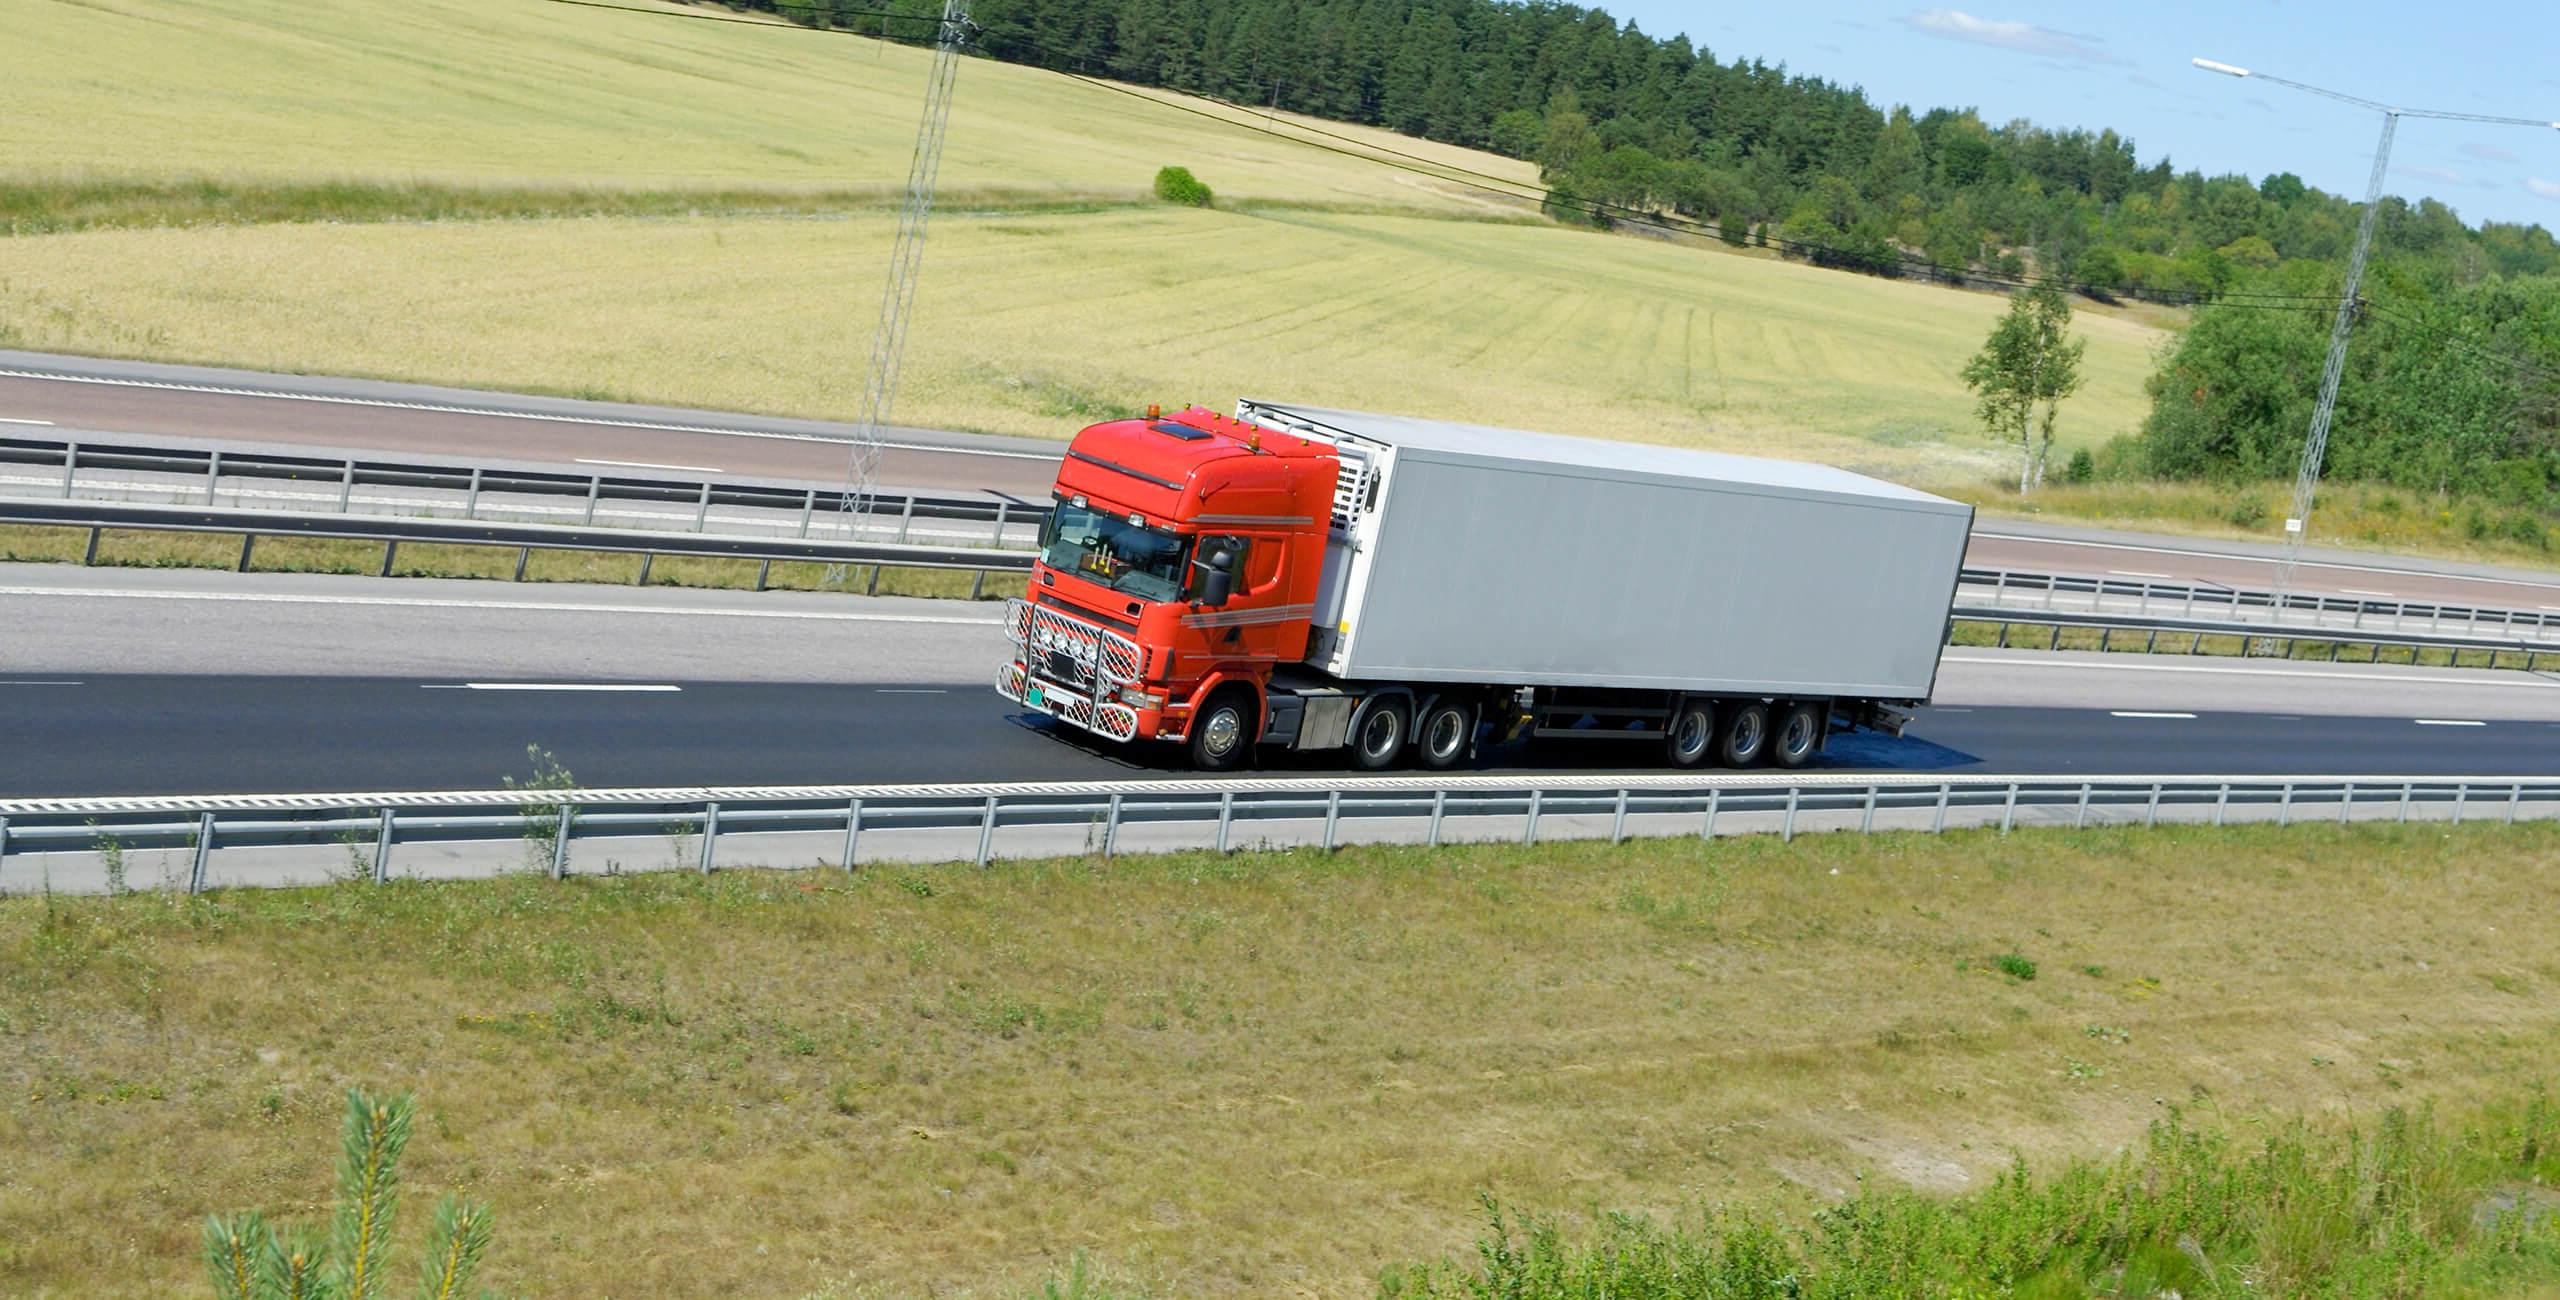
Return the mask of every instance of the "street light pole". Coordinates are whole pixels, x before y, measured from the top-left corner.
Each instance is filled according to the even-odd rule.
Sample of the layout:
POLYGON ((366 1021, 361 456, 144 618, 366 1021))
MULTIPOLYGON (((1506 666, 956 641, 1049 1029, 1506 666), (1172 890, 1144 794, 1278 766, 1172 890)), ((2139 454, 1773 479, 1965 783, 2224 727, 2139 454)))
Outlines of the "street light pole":
POLYGON ((2560 122, 2400 108, 2198 57, 2192 63, 2200 69, 2234 77, 2267 81, 2381 113, 2384 119, 2361 215, 2335 317, 2312 423, 2303 448, 2290 509, 2286 517, 2283 553, 2270 601, 2270 620, 2280 621, 2286 607, 2291 580, 2305 540, 2330 433, 2348 340, 2362 309, 2360 289, 2391 150, 2400 118, 2407 116, 2560 129, 2560 122))

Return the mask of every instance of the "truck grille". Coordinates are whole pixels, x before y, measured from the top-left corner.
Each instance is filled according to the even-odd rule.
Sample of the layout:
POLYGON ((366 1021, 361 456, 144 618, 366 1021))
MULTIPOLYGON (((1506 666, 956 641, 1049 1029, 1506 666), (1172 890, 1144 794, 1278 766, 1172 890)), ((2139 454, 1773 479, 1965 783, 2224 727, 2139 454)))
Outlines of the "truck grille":
POLYGON ((1100 695, 1138 680, 1143 661, 1143 649, 1131 638, 1017 598, 1008 604, 1007 633, 1022 653, 1024 664, 1033 666, 1044 677, 1100 695))

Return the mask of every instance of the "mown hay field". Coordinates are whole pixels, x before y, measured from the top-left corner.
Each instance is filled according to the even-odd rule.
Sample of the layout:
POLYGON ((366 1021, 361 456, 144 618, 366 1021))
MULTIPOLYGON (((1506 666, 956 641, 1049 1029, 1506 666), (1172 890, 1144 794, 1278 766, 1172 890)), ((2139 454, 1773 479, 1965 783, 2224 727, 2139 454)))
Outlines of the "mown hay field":
MULTIPOLYGON (((929 237, 896 416, 900 423, 1058 437, 1150 402, 1226 405, 1247 395, 1827 461, 1922 482, 1982 479, 2010 463, 1976 428, 1957 372, 2003 308, 2004 300, 1636 239, 1547 227, 1358 213, 1135 208, 1083 213, 951 212, 929 237)), ((850 416, 857 407, 892 223, 885 212, 819 217, 596 219, 100 231, 0 239, 0 341, 9 346, 399 378, 758 411, 850 416)), ((2155 330, 2085 312, 2088 386, 2064 411, 2065 442, 2084 443, 2134 427, 2155 330)))
POLYGON ((2560 931, 2544 923, 2560 828, 2477 824, 1860 836, 1159 857, 938 869, 646 875, 111 899, 0 899, 0 1294, 166 1296, 200 1284, 194 1244, 205 1213, 249 1208, 306 1219, 325 1199, 344 1088, 418 1089, 425 1107, 405 1170, 417 1206, 448 1190, 491 1199, 500 1224, 492 1281, 534 1295, 1024 1295, 1081 1252, 1112 1275, 1166 1296, 1369 1295, 1388 1266, 1467 1251, 1485 1192, 1534 1213, 1670 1212, 1703 1200, 1806 1209, 1869 1185, 1978 1190, 2012 1162, 2108 1155, 2174 1106, 2212 1121, 2371 1115, 2389 1103, 2524 1097, 2560 1048, 2560 931))
MULTIPOLYGON (((753 185, 898 194, 905 182, 930 58, 925 50, 790 27, 682 20, 527 0, 333 0, 325 5, 246 0, 23 0, 8 6, 6 42, 0 42, 0 166, 12 175, 213 176, 289 181, 542 183, 646 188, 753 185)), ((972 58, 959 69, 941 181, 946 194, 1142 196, 1160 165, 1187 164, 1232 197, 1487 211, 1487 201, 1453 186, 1150 106, 1029 68, 972 58)), ((1512 179, 1535 179, 1529 163, 1330 122, 1323 128, 1512 179)), ((642 8, 687 9, 655 0, 614 0, 642 8)), ((690 11, 737 17, 713 5, 690 11)))

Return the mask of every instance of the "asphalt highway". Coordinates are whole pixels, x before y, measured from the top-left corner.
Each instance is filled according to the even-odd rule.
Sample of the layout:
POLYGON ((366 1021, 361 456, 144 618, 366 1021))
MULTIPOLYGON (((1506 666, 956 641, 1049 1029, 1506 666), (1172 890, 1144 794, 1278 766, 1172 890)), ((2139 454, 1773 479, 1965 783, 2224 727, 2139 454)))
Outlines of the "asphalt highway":
MULTIPOLYGON (((485 788, 528 772, 527 745, 549 750, 584 784, 774 784, 1130 778, 1175 771, 1166 755, 1093 743, 1018 712, 987 685, 1004 647, 992 605, 780 593, 710 592, 0 565, 0 796, 485 788)), ((1844 737, 1826 763, 1837 769, 1968 773, 2560 774, 2560 677, 2517 673, 1958 650, 1946 657, 1937 698, 1904 739, 1844 737)), ((1627 753, 1600 744, 1491 755, 1488 764, 1524 771, 1624 766, 1627 753)), ((1282 770, 1327 771, 1328 763, 1281 755, 1282 770)))
MULTIPOLYGON (((100 360, 0 350, 0 433, 143 438, 369 456, 427 455, 586 472, 644 469, 832 487, 844 481, 850 426, 838 423, 442 388, 431 386, 100 360)), ((1978 530, 1967 561, 1975 566, 2264 588, 2274 579, 2278 548, 1988 520, 1978 530)), ((2372 598, 2560 611, 2560 574, 2313 548, 2296 574, 2295 589, 2372 598)), ((892 430, 876 478, 885 486, 941 490, 981 490, 1019 499, 1044 500, 1061 447, 1058 442, 902 428, 892 430)))

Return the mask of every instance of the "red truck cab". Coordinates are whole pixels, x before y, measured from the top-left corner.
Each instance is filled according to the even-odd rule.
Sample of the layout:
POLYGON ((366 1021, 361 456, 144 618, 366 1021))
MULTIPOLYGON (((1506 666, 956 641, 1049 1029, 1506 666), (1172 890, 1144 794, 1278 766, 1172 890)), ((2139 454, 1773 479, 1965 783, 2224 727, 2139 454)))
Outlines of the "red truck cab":
POLYGON ((1176 413, 1096 423, 1076 434, 1062 463, 1026 596, 1008 607, 1007 629, 1016 653, 998 675, 997 688, 1008 698, 1110 739, 1185 741, 1201 767, 1232 767, 1256 741, 1272 672, 1306 658, 1338 465, 1333 446, 1193 407, 1176 413))

